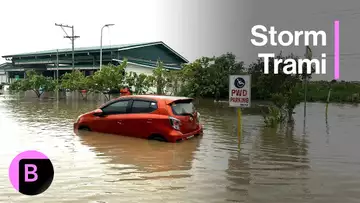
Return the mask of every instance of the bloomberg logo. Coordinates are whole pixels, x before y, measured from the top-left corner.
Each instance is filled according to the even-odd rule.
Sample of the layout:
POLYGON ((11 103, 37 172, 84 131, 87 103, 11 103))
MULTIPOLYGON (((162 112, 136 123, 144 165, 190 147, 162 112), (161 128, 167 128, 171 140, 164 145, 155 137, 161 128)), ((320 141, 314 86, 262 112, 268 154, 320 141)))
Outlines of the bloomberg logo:
POLYGON ((10 181, 15 189, 21 193, 25 195, 37 195, 42 193, 47 190, 50 186, 53 180, 54 174, 54 169, 52 163, 48 157, 42 153, 37 151, 32 150, 30 151, 25 151, 19 154, 13 159, 9 168, 9 177, 10 181))

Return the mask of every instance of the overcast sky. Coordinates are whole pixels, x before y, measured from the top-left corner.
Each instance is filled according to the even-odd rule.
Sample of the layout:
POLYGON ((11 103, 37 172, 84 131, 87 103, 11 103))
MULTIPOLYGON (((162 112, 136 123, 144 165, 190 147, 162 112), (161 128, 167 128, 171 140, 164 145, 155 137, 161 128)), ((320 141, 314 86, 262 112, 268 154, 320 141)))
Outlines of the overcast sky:
MULTIPOLYGON (((277 30, 305 30, 310 29, 327 31, 327 47, 323 48, 317 47, 313 49, 315 57, 320 56, 321 52, 333 54, 333 21, 339 18, 341 31, 341 51, 342 55, 340 80, 359 80, 360 74, 360 68, 358 64, 360 57, 360 39, 360 0, 229 0, 104 0, 100 1, 88 0, 64 0, 60 1, 32 0, 1 1, 1 9, 0 55, 61 48, 71 48, 71 40, 63 38, 64 34, 61 28, 54 25, 56 22, 75 26, 75 34, 81 37, 75 41, 75 47, 100 46, 100 30, 103 25, 109 23, 115 23, 113 27, 104 30, 103 45, 110 45, 143 42, 163 41, 182 55, 191 61, 202 56, 209 56, 218 55, 228 52, 233 52, 239 60, 244 60, 247 64, 256 59, 259 52, 277 52, 281 50, 302 55, 305 47, 291 48, 272 48, 255 48, 250 44, 251 34, 251 27, 257 24, 268 26, 275 26, 277 30)), ((317 78, 330 80, 333 76, 333 58, 329 56, 327 62, 328 75, 317 78)))

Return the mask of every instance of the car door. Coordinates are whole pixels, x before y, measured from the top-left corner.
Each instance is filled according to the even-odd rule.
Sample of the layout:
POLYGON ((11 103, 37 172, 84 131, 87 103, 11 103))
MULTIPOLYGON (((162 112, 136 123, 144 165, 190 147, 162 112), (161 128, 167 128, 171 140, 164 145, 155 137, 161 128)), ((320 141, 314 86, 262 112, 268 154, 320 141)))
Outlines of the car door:
POLYGON ((127 99, 123 99, 114 102, 102 108, 103 114, 104 112, 104 118, 103 122, 105 122, 105 126, 107 127, 106 132, 106 133, 122 135, 126 135, 127 133, 127 129, 126 120, 128 115, 131 102, 130 101, 132 100, 127 99))
POLYGON ((133 137, 146 138, 152 133, 154 125, 156 122, 157 114, 154 114, 158 107, 157 102, 152 100, 140 99, 134 99, 132 102, 130 112, 126 121, 129 126, 128 130, 128 134, 133 137))

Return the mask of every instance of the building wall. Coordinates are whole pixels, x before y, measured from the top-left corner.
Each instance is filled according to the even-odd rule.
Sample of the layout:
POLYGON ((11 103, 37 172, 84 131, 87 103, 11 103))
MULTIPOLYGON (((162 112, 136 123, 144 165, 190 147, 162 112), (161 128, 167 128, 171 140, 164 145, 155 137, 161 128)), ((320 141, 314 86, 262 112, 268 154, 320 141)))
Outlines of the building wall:
MULTIPOLYGON (((127 71, 125 72, 137 72, 135 73, 140 74, 142 73, 148 75, 152 75, 153 73, 154 68, 145 67, 137 65, 132 64, 128 64, 125 70, 127 71)), ((149 92, 147 93, 155 93, 157 92, 157 88, 155 87, 151 87, 149 92)), ((166 90, 165 91, 166 95, 167 94, 173 91, 170 89, 166 90)))
POLYGON ((140 74, 142 73, 148 75, 152 75, 152 73, 154 69, 150 68, 137 65, 131 64, 127 64, 127 66, 125 70, 127 72, 137 72, 135 73, 140 74))
POLYGON ((5 72, 0 70, 0 83, 4 83, 7 82, 6 77, 6 73, 5 72))
MULTIPOLYGON (((127 72, 134 72, 138 74, 142 74, 142 73, 146 75, 148 75, 148 76, 153 74, 153 70, 155 69, 151 68, 145 67, 137 65, 131 64, 127 64, 127 66, 125 70, 127 72)), ((156 93, 156 87, 152 87, 150 88, 148 93, 150 94, 152 93, 156 93)))
POLYGON ((0 83, 6 83, 6 75, 4 74, 0 74, 0 83))

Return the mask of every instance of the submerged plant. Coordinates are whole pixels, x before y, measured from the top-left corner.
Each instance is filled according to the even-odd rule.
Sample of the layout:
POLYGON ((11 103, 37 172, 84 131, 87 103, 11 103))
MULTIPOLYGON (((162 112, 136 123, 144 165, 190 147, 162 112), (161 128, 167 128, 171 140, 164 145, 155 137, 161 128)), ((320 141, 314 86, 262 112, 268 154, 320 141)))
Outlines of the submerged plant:
POLYGON ((267 112, 265 113, 263 112, 264 121, 266 126, 269 127, 274 128, 276 127, 285 120, 285 118, 283 114, 281 109, 273 105, 267 107, 267 112))
POLYGON ((268 107, 269 114, 265 116, 265 120, 264 121, 266 125, 266 126, 271 127, 276 127, 279 123, 280 125, 281 119, 281 114, 280 110, 276 107, 270 106, 272 107, 268 107))

